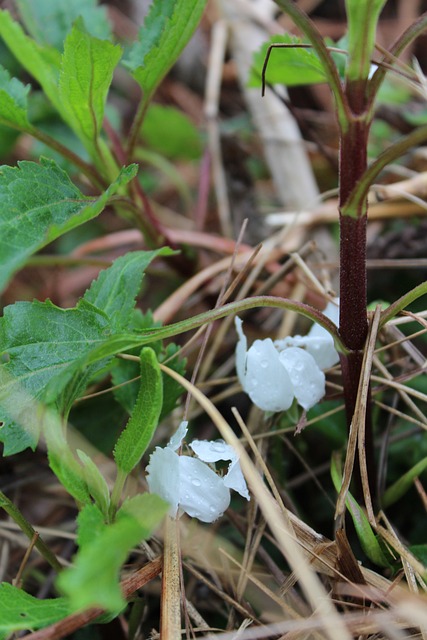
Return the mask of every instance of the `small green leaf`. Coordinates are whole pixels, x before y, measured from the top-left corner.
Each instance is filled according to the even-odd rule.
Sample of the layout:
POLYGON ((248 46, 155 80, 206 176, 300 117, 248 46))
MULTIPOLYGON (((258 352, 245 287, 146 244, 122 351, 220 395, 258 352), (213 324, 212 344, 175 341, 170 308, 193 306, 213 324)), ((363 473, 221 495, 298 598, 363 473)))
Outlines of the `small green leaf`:
POLYGON ((95 38, 86 31, 82 20, 78 18, 66 40, 64 46, 59 82, 59 95, 61 103, 60 113, 83 143, 93 158, 100 154, 98 139, 101 131, 107 94, 112 80, 113 72, 122 54, 121 48, 107 41, 95 38))
POLYGON ((197 129, 186 115, 174 107, 157 104, 151 104, 148 108, 146 113, 141 131, 141 136, 145 146, 170 159, 196 159, 200 157, 202 148, 200 135, 197 129))
POLYGON ((124 184, 130 181, 135 176, 137 169, 135 164, 123 169, 117 178, 104 193, 97 198, 89 198, 83 195, 78 188, 73 185, 68 176, 55 162, 42 158, 39 164, 27 161, 18 162, 18 167, 0 166, 0 291, 4 288, 8 280, 15 271, 24 264, 29 256, 64 233, 97 216, 105 207, 110 197, 124 184))
POLYGON ((7 46, 26 71, 36 79, 53 105, 60 111, 60 103, 58 93, 58 83, 60 64, 60 53, 53 47, 46 45, 39 45, 31 38, 25 34, 21 26, 13 19, 8 11, 0 10, 0 36, 4 41, 7 46))
MULTIPOLYGON (((283 48, 273 48, 269 58, 265 76, 266 82, 270 84, 283 84, 289 86, 294 86, 326 82, 326 76, 321 62, 315 52, 307 44, 308 48, 287 46, 283 48)), ((299 45, 303 44, 299 38, 285 34, 286 35, 275 35, 254 54, 253 61, 248 83, 249 87, 260 87, 262 83, 262 71, 269 46, 273 44, 299 45)))
MULTIPOLYGON (((346 505, 352 519, 361 547, 368 558, 375 564, 382 567, 389 567, 389 563, 386 558, 379 542, 373 530, 365 513, 349 491, 346 500, 346 505)), ((336 492, 340 491, 342 481, 340 472, 337 467, 337 463, 334 457, 331 463, 331 475, 336 492)))
POLYGON ((26 130, 30 128, 27 116, 27 97, 30 87, 24 85, 16 78, 11 78, 7 70, 0 66, 0 123, 6 125, 17 128, 21 130, 26 130))
POLYGON ((77 517, 77 543, 80 549, 86 547, 93 543, 102 533, 105 529, 106 525, 106 518, 97 505, 91 504, 83 506, 77 517))
POLYGON ((140 371, 141 378, 140 388, 132 414, 114 449, 114 458, 119 469, 126 474, 130 473, 142 457, 150 442, 157 426, 162 406, 163 394, 161 373, 156 355, 152 348, 143 348, 140 357, 141 364, 140 371))
POLYGON ((80 450, 77 450, 77 454, 83 466, 83 473, 85 481, 88 487, 89 492, 98 507, 103 514, 107 517, 110 503, 110 492, 106 480, 94 462, 87 454, 80 450))
POLYGON ((52 3, 52 0, 17 0, 17 5, 22 19, 26 28, 33 38, 41 45, 51 45, 62 51, 64 41, 73 24, 78 17, 82 17, 87 30, 92 36, 102 39, 109 39, 111 35, 111 26, 108 19, 105 6, 98 6, 97 0, 56 0, 52 3))
POLYGON ((109 611, 120 611, 125 604, 119 583, 119 572, 129 553, 142 539, 146 539, 159 524, 169 508, 167 504, 157 496, 149 494, 143 494, 126 503, 118 513, 116 521, 112 524, 102 526, 98 515, 93 516, 94 505, 85 508, 82 513, 86 512, 84 517, 79 517, 79 528, 85 527, 85 531, 78 534, 82 544, 72 567, 62 572, 58 580, 58 587, 69 597, 71 609, 76 611, 97 605, 109 611), (92 534, 89 528, 95 523, 96 527, 92 534))
POLYGON ((138 36, 138 41, 131 48, 124 63, 144 91, 143 103, 147 104, 160 82, 175 62, 196 28, 206 4, 206 0, 153 0, 148 14, 138 36))
POLYGON ((387 508, 398 500, 410 489, 413 484, 415 479, 419 477, 427 468, 427 457, 425 457, 415 465, 392 485, 386 490, 382 499, 382 507, 387 508))
POLYGON ((155 251, 142 251, 130 252, 114 261, 111 267, 102 271, 85 294, 84 299, 103 311, 110 318, 110 325, 113 332, 128 328, 137 295, 140 289, 145 270, 155 257, 173 255, 173 251, 166 247, 155 251))
POLYGON ((67 616, 70 612, 67 600, 64 598, 48 599, 42 600, 28 594, 24 591, 7 583, 0 584, 0 638, 2 639, 14 632, 25 630, 33 630, 45 627, 58 621, 67 616))

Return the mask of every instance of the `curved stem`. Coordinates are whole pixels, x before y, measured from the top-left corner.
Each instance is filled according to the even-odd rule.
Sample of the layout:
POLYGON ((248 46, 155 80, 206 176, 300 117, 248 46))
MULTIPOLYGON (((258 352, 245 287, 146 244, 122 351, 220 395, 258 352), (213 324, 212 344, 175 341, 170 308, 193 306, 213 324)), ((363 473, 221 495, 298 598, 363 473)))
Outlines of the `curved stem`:
POLYGON ((358 211, 367 197, 370 188, 382 170, 389 164, 401 156, 413 147, 426 141, 427 139, 427 125, 423 125, 398 141, 386 149, 367 169, 358 181, 346 204, 346 208, 350 211, 358 211))
MULTIPOLYGON (((397 58, 404 50, 408 46, 418 38, 427 28, 427 12, 425 12, 407 28, 391 46, 388 53, 390 57, 397 58)), ((387 67, 379 66, 375 72, 368 86, 368 95, 371 105, 373 105, 374 99, 384 79, 387 69, 387 67)))
POLYGON ((275 0, 276 4, 293 19, 295 23, 308 38, 323 65, 328 81, 336 102, 338 120, 341 130, 345 132, 348 127, 348 122, 351 117, 350 110, 344 93, 341 85, 341 81, 336 67, 332 57, 329 52, 320 33, 314 24, 304 12, 291 0, 275 0))
POLYGON ((410 304, 427 293, 427 281, 425 281, 405 294, 400 298, 384 310, 381 315, 380 328, 384 327, 386 323, 390 321, 394 317, 403 310, 410 304))
POLYGON ((13 519, 27 537, 31 540, 35 539, 35 546, 45 559, 56 572, 60 572, 62 567, 55 555, 47 546, 39 536, 36 531, 19 510, 4 493, 0 491, 0 507, 4 509, 9 516, 13 519))
POLYGON ((335 347, 339 353, 346 355, 352 352, 345 345, 335 324, 322 313, 309 305, 284 298, 279 298, 271 296, 259 296, 230 303, 219 308, 208 311, 186 320, 162 327, 144 331, 137 335, 127 334, 113 336, 95 348, 79 363, 82 368, 99 360, 137 347, 146 345, 152 342, 175 336, 200 327, 227 316, 260 307, 270 307, 293 311, 310 319, 326 329, 333 339, 335 347))

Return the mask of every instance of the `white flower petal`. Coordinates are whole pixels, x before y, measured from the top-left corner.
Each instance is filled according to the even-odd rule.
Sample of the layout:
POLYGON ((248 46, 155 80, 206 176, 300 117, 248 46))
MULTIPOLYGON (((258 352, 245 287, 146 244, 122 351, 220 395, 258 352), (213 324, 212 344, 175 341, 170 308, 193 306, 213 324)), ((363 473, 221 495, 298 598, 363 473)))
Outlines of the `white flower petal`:
POLYGON ((156 493, 167 502, 171 505, 169 513, 173 518, 177 514, 180 495, 180 468, 179 464, 180 458, 171 448, 167 447, 164 448, 156 447, 155 451, 151 454, 147 471, 147 482, 151 493, 156 493))
POLYGON ((188 430, 188 421, 182 421, 174 435, 172 436, 167 445, 167 447, 176 452, 181 446, 182 442, 186 435, 188 430))
POLYGON ((236 316, 235 321, 236 330, 239 336, 239 340, 236 346, 236 368, 238 377, 244 391, 246 391, 245 383, 246 375, 246 367, 247 345, 247 341, 246 337, 243 332, 242 325, 242 320, 236 316))
POLYGON ((186 456, 179 456, 179 462, 180 470, 179 507, 192 517, 196 517, 203 522, 212 522, 219 518, 229 506, 230 500, 230 491, 225 485, 223 479, 214 472, 208 465, 197 459, 186 456))
POLYGON ((291 405, 294 397, 291 381, 287 372, 284 368, 280 361, 278 352, 274 346, 272 340, 268 338, 264 340, 256 340, 247 353, 246 366, 246 370, 245 389, 252 401, 260 408, 265 411, 270 411, 274 412, 287 410, 291 405))
MULTIPOLYGON (((332 302, 328 302, 323 314, 337 326, 339 325, 339 299, 337 298, 332 302)), ((309 332, 308 336, 317 338, 322 337, 327 338, 333 341, 332 337, 327 330, 322 327, 317 323, 314 323, 309 332)))
POLYGON ((279 357, 282 364, 286 369, 292 382, 293 390, 295 396, 299 404, 306 410, 310 409, 313 406, 325 395, 325 376, 316 363, 313 357, 303 349, 296 347, 290 347, 282 351, 279 357))
POLYGON ((239 459, 233 447, 224 442, 224 440, 208 441, 194 440, 189 446, 202 461, 210 463, 216 462, 222 460, 226 461, 228 460, 233 461, 239 459))
POLYGON ((225 486, 238 492, 241 496, 246 498, 249 502, 250 498, 246 482, 243 475, 238 459, 236 457, 236 460, 232 461, 230 465, 227 473, 223 479, 225 486))

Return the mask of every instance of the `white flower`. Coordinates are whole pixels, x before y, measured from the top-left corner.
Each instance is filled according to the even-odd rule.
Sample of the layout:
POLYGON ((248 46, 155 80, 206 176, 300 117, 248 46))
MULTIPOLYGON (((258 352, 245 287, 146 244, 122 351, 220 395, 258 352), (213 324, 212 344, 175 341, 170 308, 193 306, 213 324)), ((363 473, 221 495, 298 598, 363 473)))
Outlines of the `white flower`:
POLYGON ((171 505, 169 514, 173 517, 184 512, 204 522, 212 522, 219 518, 229 506, 230 500, 230 488, 235 490, 249 501, 249 493, 239 463, 237 454, 232 447, 221 440, 211 442, 195 440, 189 445, 199 458, 180 456, 176 452, 180 447, 187 432, 187 422, 182 422, 178 429, 165 448, 157 447, 151 456, 147 470, 147 480, 150 492, 158 494, 171 505), (207 463, 214 463, 220 460, 230 461, 227 474, 221 478, 207 463))
MULTIPOLYGON (((239 379, 244 390, 258 407, 265 411, 277 412, 289 409, 294 399, 306 410, 314 406, 325 395, 325 376, 322 370, 336 364, 339 359, 332 338, 328 332, 315 323, 306 337, 294 336, 273 342, 270 338, 255 341, 251 347, 247 349, 247 341, 242 329, 242 321, 236 316, 236 328, 240 339, 236 348, 236 367, 239 379)), ((333 321, 338 322, 338 306, 330 302, 323 313, 333 321)))

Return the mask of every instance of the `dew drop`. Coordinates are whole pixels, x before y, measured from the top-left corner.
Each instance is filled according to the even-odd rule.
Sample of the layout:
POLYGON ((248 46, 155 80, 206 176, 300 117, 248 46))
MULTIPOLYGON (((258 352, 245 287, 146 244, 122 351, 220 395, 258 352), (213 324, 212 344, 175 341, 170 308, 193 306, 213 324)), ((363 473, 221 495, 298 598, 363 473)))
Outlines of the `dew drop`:
POLYGON ((260 363, 261 368, 267 369, 265 368, 267 368, 269 363, 268 362, 267 360, 262 360, 260 363))
POLYGON ((201 481, 197 478, 193 478, 192 480, 191 478, 191 483, 196 487, 200 487, 201 485, 201 481))

